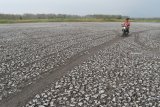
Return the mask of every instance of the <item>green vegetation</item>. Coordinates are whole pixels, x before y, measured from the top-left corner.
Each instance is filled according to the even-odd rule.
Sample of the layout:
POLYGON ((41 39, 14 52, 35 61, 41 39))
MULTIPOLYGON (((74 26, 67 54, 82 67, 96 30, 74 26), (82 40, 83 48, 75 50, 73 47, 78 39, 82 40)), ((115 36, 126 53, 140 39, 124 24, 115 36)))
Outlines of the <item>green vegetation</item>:
POLYGON ((0 14, 0 21, 1 25, 3 22, 4 24, 7 23, 24 23, 35 22, 33 23, 38 22, 118 22, 123 21, 126 16, 116 15, 90 15, 82 16, 74 15, 58 14, 25 14, 21 15, 9 14, 0 14))
POLYGON ((154 19, 134 19, 131 21, 136 22, 155 22, 159 23, 160 21, 160 19, 156 19, 152 18, 154 19))
POLYGON ((32 23, 41 22, 120 22, 124 20, 122 19, 103 19, 89 18, 74 18, 76 19, 70 18, 56 18, 52 19, 24 19, 20 20, 14 19, 0 19, 0 23, 2 24, 5 23, 3 24, 8 23, 29 23, 34 22, 32 23))
MULTIPOLYGON (((57 14, 25 14, 21 15, 9 14, 0 14, 0 24, 13 23, 29 23, 34 22, 32 23, 41 22, 120 22, 124 21, 124 19, 128 16, 114 15, 89 15, 83 16, 73 15, 57 14)), ((131 18, 132 20, 130 21, 135 22, 160 22, 160 18, 131 18)))

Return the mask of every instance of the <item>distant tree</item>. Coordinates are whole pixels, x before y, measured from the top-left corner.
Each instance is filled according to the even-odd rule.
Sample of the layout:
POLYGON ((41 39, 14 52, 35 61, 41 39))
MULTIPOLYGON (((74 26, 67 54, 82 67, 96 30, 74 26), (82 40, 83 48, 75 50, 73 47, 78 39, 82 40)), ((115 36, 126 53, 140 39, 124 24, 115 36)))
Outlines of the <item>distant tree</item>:
MULTIPOLYGON (((21 19, 19 20, 26 19, 47 19, 62 18, 90 18, 105 19, 114 19, 112 18, 119 19, 125 18, 128 16, 115 15, 111 15, 97 14, 82 16, 74 15, 60 14, 33 14, 27 13, 22 15, 14 14, 0 14, 0 19, 21 19)), ((153 18, 156 19, 160 19, 158 18, 153 18)))
POLYGON ((19 19, 22 20, 23 19, 21 15, 20 15, 19 19))

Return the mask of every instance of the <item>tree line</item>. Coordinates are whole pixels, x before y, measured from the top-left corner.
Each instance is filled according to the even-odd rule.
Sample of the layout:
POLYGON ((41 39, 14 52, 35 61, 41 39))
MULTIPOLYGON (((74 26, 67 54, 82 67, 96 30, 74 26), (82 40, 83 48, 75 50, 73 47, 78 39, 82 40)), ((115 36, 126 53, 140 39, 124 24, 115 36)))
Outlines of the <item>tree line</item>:
POLYGON ((73 19, 78 18, 91 18, 106 19, 114 19, 112 18, 116 19, 120 19, 125 18, 128 16, 116 15, 103 15, 99 14, 89 15, 82 16, 78 15, 74 15, 60 14, 31 14, 27 13, 29 14, 22 14, 24 15, 16 14, 0 14, 0 19, 21 19, 19 20, 26 19, 47 19, 62 18, 75 18, 73 19))

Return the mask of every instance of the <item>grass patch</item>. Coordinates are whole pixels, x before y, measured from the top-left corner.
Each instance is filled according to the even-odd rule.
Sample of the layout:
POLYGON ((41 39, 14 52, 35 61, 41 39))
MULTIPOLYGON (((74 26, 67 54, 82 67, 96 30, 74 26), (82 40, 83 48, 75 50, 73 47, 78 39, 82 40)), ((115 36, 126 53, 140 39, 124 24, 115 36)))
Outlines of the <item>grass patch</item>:
MULTIPOLYGON (((17 23, 31 23, 46 22, 123 22, 124 20, 125 19, 121 19, 105 18, 54 18, 52 19, 21 19, 23 20, 17 19, 0 19, 0 24, 4 24, 17 23)), ((130 21, 133 22, 160 22, 160 20, 156 19, 158 20, 148 19, 143 19, 145 20, 138 19, 134 19, 130 21)))
POLYGON ((98 18, 100 19, 94 18, 55 18, 53 19, 26 19, 18 20, 14 19, 16 20, 8 19, 0 19, 0 24, 6 24, 9 23, 7 24, 12 23, 31 23, 46 22, 120 22, 124 20, 125 19, 102 19, 98 18))
POLYGON ((136 19, 131 21, 136 22, 152 22, 159 23, 160 21, 160 19, 136 19))

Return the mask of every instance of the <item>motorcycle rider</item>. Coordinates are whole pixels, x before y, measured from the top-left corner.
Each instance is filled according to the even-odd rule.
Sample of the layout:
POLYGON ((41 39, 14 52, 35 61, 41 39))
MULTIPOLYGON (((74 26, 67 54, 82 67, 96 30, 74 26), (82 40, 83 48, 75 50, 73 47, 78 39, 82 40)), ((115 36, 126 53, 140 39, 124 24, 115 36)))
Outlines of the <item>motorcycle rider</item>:
POLYGON ((128 34, 129 33, 130 23, 129 18, 126 18, 124 23, 122 25, 126 27, 127 29, 128 34))

